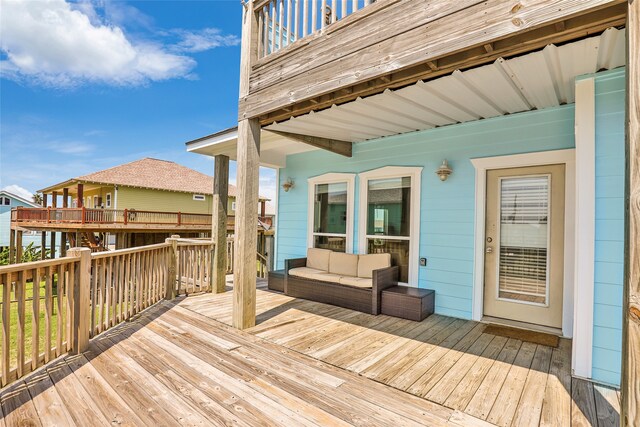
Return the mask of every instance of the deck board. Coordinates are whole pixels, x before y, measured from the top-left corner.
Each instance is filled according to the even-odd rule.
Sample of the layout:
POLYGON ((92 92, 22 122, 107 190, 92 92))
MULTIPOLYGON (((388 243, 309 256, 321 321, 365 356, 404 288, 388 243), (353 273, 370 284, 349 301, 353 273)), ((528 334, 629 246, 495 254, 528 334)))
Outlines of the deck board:
POLYGON ((437 315, 418 323, 384 316, 373 316, 327 305, 295 299, 258 288, 258 324, 247 332, 231 329, 231 293, 194 295, 155 305, 133 321, 124 323, 94 338, 84 355, 63 357, 0 392, 0 427, 19 425, 84 425, 88 419, 95 425, 119 423, 126 425, 262 425, 337 426, 432 425, 436 426, 545 425, 618 425, 619 392, 570 377, 570 341, 564 339, 556 349, 484 333, 485 324, 437 315))

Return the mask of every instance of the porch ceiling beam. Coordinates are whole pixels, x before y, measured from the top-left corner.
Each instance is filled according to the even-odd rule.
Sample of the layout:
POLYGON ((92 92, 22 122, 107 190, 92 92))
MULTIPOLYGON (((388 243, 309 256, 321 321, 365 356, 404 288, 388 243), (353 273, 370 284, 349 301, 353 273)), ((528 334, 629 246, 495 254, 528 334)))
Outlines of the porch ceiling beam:
POLYGON ((640 418, 640 247, 640 0, 628 0, 627 27, 626 116, 626 191, 625 262, 625 274, 623 312, 623 342, 621 400, 621 426, 633 426, 640 418))
POLYGON ((313 136, 295 133, 273 130, 269 130, 269 132, 310 145, 314 147, 323 149, 346 157, 352 157, 352 142, 313 136))
MULTIPOLYGON (((562 0, 551 9, 547 2, 529 4, 514 12, 506 11, 508 2, 489 2, 492 16, 492 25, 487 28, 486 15, 479 13, 479 9, 486 6, 477 5, 433 22, 423 30, 441 36, 419 37, 415 49, 420 48, 427 53, 420 56, 414 53, 411 58, 388 60, 388 55, 395 56, 395 52, 401 52, 403 57, 409 51, 402 49, 401 34, 395 37, 394 51, 384 55, 376 54, 377 45, 365 48, 358 52, 340 57, 339 73, 327 71, 328 74, 315 76, 316 70, 294 76, 241 98, 239 105, 240 117, 259 117, 263 125, 354 100, 359 97, 380 93, 389 88, 400 88, 421 80, 428 80, 448 74, 458 69, 465 69, 493 62, 498 58, 515 56, 540 49, 549 44, 566 42, 601 32, 610 27, 625 25, 626 3, 621 0, 576 2, 572 0, 562 0), (441 34, 456 32, 461 19, 479 28, 450 39, 441 34), (379 55, 381 63, 364 68, 363 58, 373 61, 379 55), (436 44, 423 44, 428 39, 441 40, 436 44), (469 19, 456 17, 460 17, 465 13, 470 14, 469 19), (486 45, 491 45, 493 50, 488 51, 486 45), (345 88, 351 88, 350 93, 344 92, 345 88), (483 22, 475 22, 476 17, 483 22), (285 106, 291 111, 284 111, 285 106)), ((297 64, 298 50, 293 50, 288 59, 297 64)), ((266 73, 260 69, 255 69, 253 73, 266 73)), ((334 52, 331 57, 338 57, 334 52)))

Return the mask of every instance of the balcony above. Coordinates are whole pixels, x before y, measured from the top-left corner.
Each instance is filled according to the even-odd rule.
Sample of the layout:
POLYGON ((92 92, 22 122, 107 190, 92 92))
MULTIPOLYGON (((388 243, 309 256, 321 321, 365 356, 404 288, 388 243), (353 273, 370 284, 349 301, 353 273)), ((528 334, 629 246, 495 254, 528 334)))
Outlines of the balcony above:
POLYGON ((508 58, 540 49, 552 43, 559 44, 601 32, 610 27, 625 26, 626 1, 620 0, 561 0, 554 2, 539 0, 520 2, 502 0, 490 2, 473 0, 455 2, 426 0, 405 1, 393 0, 380 0, 374 3, 346 0, 273 0, 254 2, 255 30, 251 43, 252 58, 247 87, 239 103, 239 119, 259 118, 262 125, 269 124, 392 89, 490 63, 499 58, 508 58))

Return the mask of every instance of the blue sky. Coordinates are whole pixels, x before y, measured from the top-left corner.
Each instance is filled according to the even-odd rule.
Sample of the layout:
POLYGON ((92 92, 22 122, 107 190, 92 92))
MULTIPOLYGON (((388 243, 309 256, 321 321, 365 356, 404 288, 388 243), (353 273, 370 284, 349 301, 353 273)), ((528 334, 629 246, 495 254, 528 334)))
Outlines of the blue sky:
MULTIPOLYGON (((213 163, 211 159, 185 152, 184 142, 236 125, 237 119, 238 75, 240 55, 241 1, 124 1, 94 0, 88 1, 42 0, 0 1, 2 10, 0 30, 0 188, 19 186, 31 192, 63 180, 144 157, 154 157, 174 161, 212 175, 213 163)), ((261 174, 261 193, 273 197, 276 173, 264 169, 261 174)), ((235 164, 231 167, 232 183, 235 178, 235 164)))

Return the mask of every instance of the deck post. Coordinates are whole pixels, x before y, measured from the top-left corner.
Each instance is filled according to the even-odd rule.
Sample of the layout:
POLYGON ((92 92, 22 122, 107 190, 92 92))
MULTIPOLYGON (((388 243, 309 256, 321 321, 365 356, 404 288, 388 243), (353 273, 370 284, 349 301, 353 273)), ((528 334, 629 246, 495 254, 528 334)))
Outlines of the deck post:
POLYGON ((9 251, 9 264, 13 264, 15 259, 15 253, 16 245, 15 241, 16 237, 16 233, 15 229, 11 228, 10 230, 9 251))
POLYGON ((175 298, 176 294, 176 278, 178 261, 177 240, 180 236, 178 235, 172 235, 171 237, 166 239, 165 242, 171 244, 169 256, 169 262, 165 295, 165 300, 171 300, 175 298))
POLYGON ((76 248, 69 249, 69 256, 76 257, 80 257, 79 267, 75 270, 75 278, 72 296, 72 314, 71 339, 71 354, 79 354, 87 350, 89 342, 90 329, 89 331, 90 308, 91 257, 91 250, 88 248, 76 248))
POLYGON ((78 208, 82 208, 84 205, 84 196, 83 192, 84 188, 83 184, 79 184, 81 183, 77 184, 77 206, 78 208))
POLYGON ((211 287, 211 291, 215 293, 221 293, 225 292, 226 278, 227 253, 226 248, 228 213, 228 192, 229 170, 229 157, 224 155, 215 155, 213 193, 212 228, 212 240, 214 244, 213 265, 213 271, 211 287))
MULTIPOLYGON (((46 231, 41 231, 41 258, 42 260, 46 259, 46 245, 47 235, 46 231)), ((44 192, 42 195, 42 202, 41 204, 43 208, 47 208, 48 206, 48 195, 44 192)), ((49 221, 49 210, 47 209, 47 224, 49 221)))
MULTIPOLYGON (((60 257, 64 257, 66 256, 66 252, 67 234, 66 232, 62 232, 61 234, 60 249, 60 257)), ((69 205, 69 193, 68 188, 64 188, 63 190, 62 203, 62 207, 66 209, 69 205)), ((64 220, 64 216, 62 216, 63 221, 64 220)))
POLYGON ((23 231, 21 230, 17 230, 16 234, 15 253, 15 264, 22 263, 23 249, 23 231))
POLYGON ((625 248, 625 274, 623 308, 623 340, 621 398, 621 426, 631 426, 640 419, 640 0, 629 0, 628 5, 626 30, 627 38, 626 89, 626 157, 626 183, 625 248))
MULTIPOLYGON (((256 260, 257 238, 256 228, 258 209, 259 164, 260 142, 260 124, 258 118, 239 117, 237 147, 237 184, 238 190, 234 232, 235 236, 234 287, 232 323, 235 328, 242 329, 250 328, 255 325, 256 309, 256 260)), ((254 10, 254 0, 247 0, 243 5, 243 17, 240 74, 240 87, 239 96, 241 100, 249 94, 249 78, 252 66, 257 59, 258 18, 254 10)))
MULTIPOLYGON (((52 259, 56 258, 56 234, 55 232, 51 232, 50 236, 51 258, 52 259)), ((58 193, 54 191, 53 193, 52 191, 52 201, 51 205, 54 210, 54 219, 55 219, 57 204, 58 193)), ((49 209, 48 216, 49 214, 48 221, 50 224, 51 220, 51 212, 49 209)))

